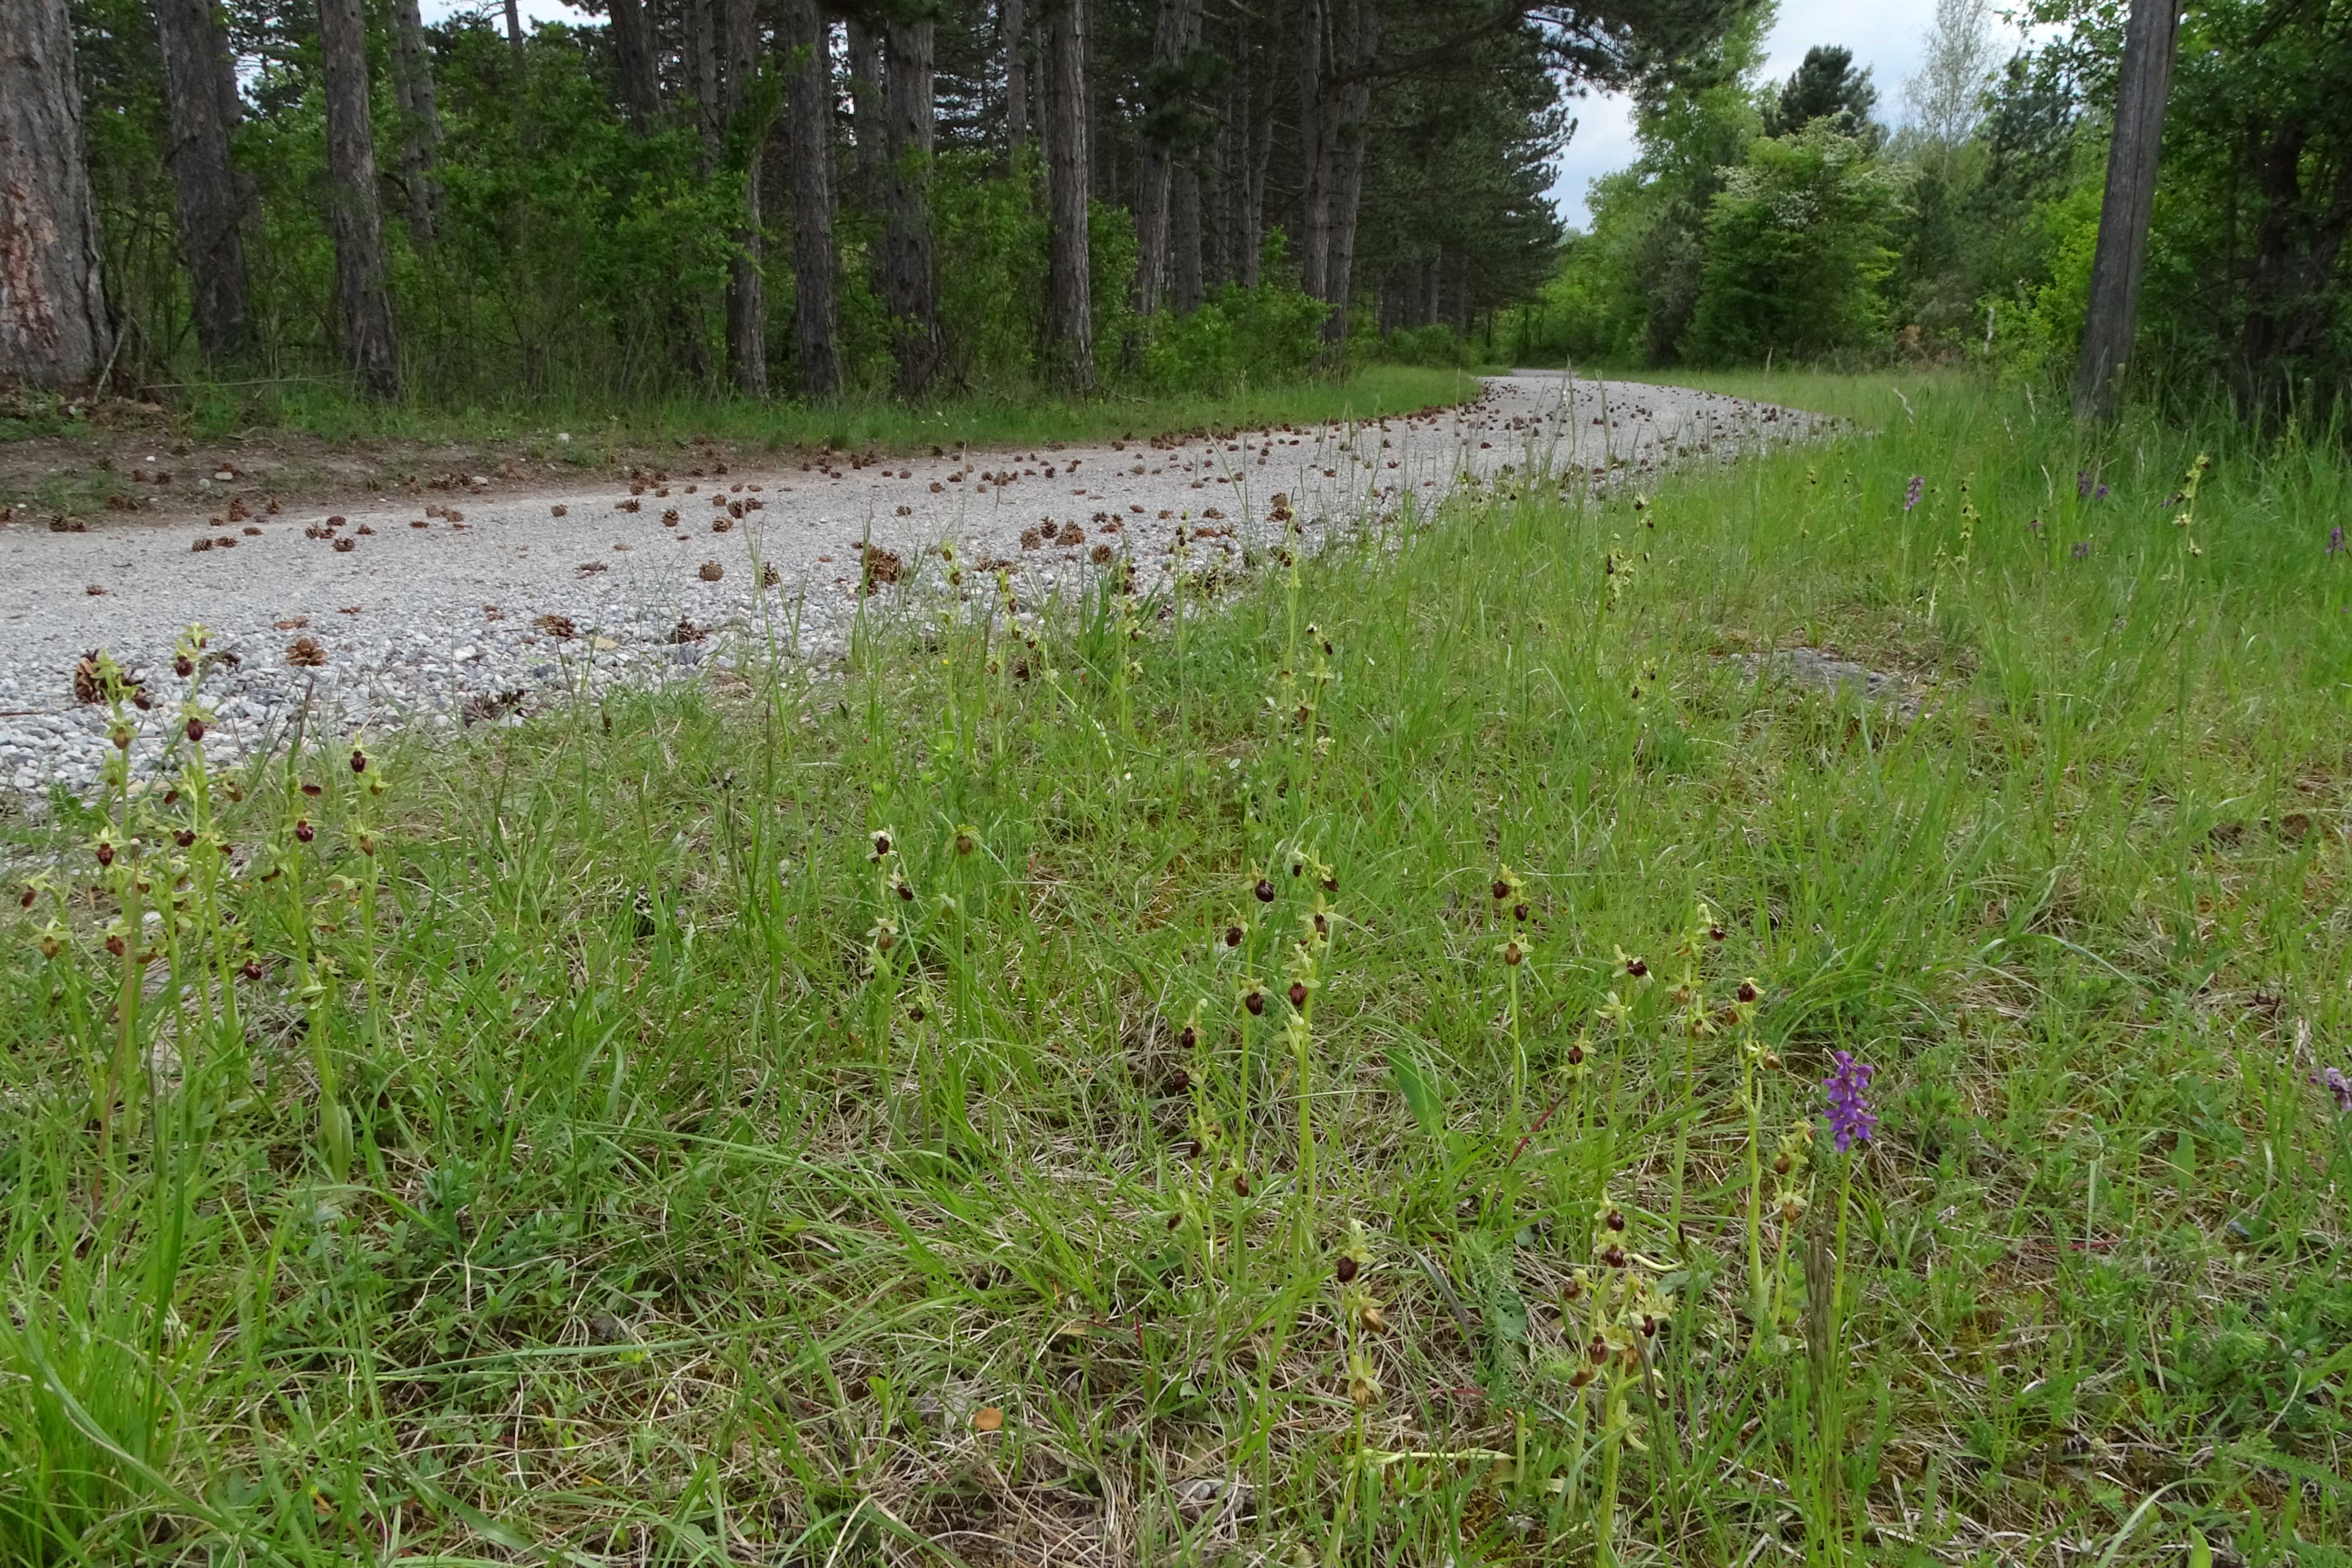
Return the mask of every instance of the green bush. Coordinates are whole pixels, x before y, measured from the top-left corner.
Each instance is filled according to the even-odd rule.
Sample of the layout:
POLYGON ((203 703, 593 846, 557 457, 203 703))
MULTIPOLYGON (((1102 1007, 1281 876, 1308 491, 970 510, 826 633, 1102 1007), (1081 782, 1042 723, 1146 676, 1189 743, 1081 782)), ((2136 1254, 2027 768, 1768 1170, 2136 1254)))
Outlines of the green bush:
POLYGON ((1717 363, 1755 363, 1772 355, 1810 360, 1863 345, 1881 331, 1875 285, 1892 262, 1884 242, 1886 220, 1901 196, 1899 174, 1874 161, 1866 143, 1820 120, 1791 135, 1753 141, 1744 163, 1731 171, 1711 206, 1700 290, 1692 322, 1695 357, 1717 363))
POLYGON ((1421 327, 1400 329, 1388 334, 1381 345, 1381 357, 1391 363, 1437 367, 1465 367, 1472 358, 1466 341, 1458 336, 1451 326, 1442 323, 1431 323, 1421 327))

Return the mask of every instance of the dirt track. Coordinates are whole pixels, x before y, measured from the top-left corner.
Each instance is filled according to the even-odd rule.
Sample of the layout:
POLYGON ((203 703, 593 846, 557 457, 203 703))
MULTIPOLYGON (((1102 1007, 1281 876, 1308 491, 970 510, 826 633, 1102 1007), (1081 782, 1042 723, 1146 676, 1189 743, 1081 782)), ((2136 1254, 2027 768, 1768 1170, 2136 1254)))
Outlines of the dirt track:
POLYGON ((1277 494, 1313 542, 1325 528, 1438 501, 1465 479, 1580 469, 1589 483, 1640 475, 1677 458, 1730 454, 1811 429, 1807 417, 1685 389, 1567 381, 1553 372, 1494 377, 1472 404, 1382 421, 1158 441, 886 458, 838 453, 821 462, 733 470, 718 458, 629 482, 554 490, 460 487, 426 500, 385 501, 369 510, 236 517, 221 527, 105 521, 66 534, 25 520, 0 526, 0 625, 12 647, 0 683, 0 785, 28 791, 96 776, 100 713, 72 700, 72 667, 93 647, 146 669, 163 670, 181 627, 202 621, 215 650, 236 658, 207 688, 219 716, 213 742, 226 754, 259 742, 306 692, 346 728, 496 718, 533 701, 539 690, 588 678, 663 679, 725 647, 729 630, 797 626, 804 657, 837 652, 856 609, 864 538, 898 559, 907 592, 940 542, 951 541, 968 566, 1010 565, 1030 602, 1130 559, 1141 590, 1163 582, 1176 527, 1192 531, 1195 563, 1234 559, 1275 537, 1277 494))

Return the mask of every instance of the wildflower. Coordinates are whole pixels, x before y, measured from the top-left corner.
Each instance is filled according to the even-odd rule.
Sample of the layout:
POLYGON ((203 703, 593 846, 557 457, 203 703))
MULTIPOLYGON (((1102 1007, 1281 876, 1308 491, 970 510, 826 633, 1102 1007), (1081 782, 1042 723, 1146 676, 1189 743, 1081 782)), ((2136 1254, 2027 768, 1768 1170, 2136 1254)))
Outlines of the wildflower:
POLYGON ((1275 886, 1269 879, 1261 878, 1255 884, 1255 895, 1261 903, 1271 903, 1276 895, 1275 886))
POLYGON ((1868 1142, 1874 1134, 1879 1121, 1866 1096, 1875 1071, 1874 1065, 1857 1062, 1850 1053, 1841 1050, 1832 1053, 1836 1071, 1823 1082, 1828 1102, 1827 1116, 1838 1152, 1847 1152, 1855 1142, 1868 1142))
POLYGON ((2315 1081, 2328 1091, 2336 1100, 2339 1112, 2352 1116, 2352 1081, 2340 1068, 2331 1066, 2324 1069, 2324 1073, 2315 1075, 2315 1081))
POLYGON ((2091 542, 2086 539, 2075 542, 2072 549, 2072 558, 2077 561, 2086 560, 2091 552, 2091 542))
POLYGON ((1906 489, 1904 510, 1906 513, 1915 509, 1922 498, 1924 488, 1924 476, 1915 475, 1910 478, 1906 489))
POLYGON ((2344 525, 2339 523, 2331 530, 2326 553, 2332 555, 2343 552, 2347 549, 2346 531, 2344 525))

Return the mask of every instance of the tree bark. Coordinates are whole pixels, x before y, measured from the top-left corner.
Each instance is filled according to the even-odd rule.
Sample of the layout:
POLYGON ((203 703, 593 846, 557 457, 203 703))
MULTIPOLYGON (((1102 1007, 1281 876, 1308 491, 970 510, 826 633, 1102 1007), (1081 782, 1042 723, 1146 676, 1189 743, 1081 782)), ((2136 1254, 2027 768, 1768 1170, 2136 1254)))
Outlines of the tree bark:
POLYGON ((1182 155, 1171 171, 1168 303, 1177 313, 1190 313, 1201 305, 1203 294, 1202 201, 1200 169, 1197 155, 1182 155))
MULTIPOLYGON (((1265 193, 1272 150, 1271 113, 1261 115, 1253 84, 1252 60, 1256 52, 1256 40, 1249 35, 1249 16, 1244 12, 1236 53, 1237 69, 1241 77, 1241 140, 1236 221, 1236 275, 1243 287, 1255 289, 1261 281, 1264 233, 1265 193)), ((1279 79, 1268 85, 1278 97, 1279 79)))
POLYGON ((330 226, 336 256, 336 312, 343 353, 364 395, 386 401, 400 395, 400 374, 394 320, 387 286, 373 153, 365 33, 361 0, 319 0, 319 41, 322 59, 330 192, 330 226))
POLYGON ((810 399, 832 398, 841 391, 837 338, 837 263, 835 251, 832 166, 833 90, 828 28, 814 0, 782 0, 780 13, 781 42, 789 58, 789 110, 794 212, 793 251, 795 305, 795 347, 800 389, 810 399))
POLYGON ((2255 183, 2263 205, 2254 226, 2245 277, 2245 317, 2241 329, 2236 388, 2242 412, 2284 411, 2296 360, 2323 346, 2329 324, 2328 293, 2352 221, 2352 165, 2340 165, 2326 196, 2305 187, 2309 126, 2300 120, 2276 124, 2263 143, 2255 183), (2315 212, 2309 210, 2321 198, 2326 204, 2315 212))
POLYGON ((1300 7, 1299 116, 1302 192, 1298 243, 1302 289, 1314 299, 1326 299, 1325 277, 1328 259, 1328 228, 1331 186, 1336 172, 1334 157, 1338 105, 1325 70, 1327 15, 1325 0, 1306 0, 1300 7))
POLYGON ((520 15, 518 0, 504 0, 504 25, 511 54, 520 73, 523 63, 524 41, 520 15))
POLYGON ((633 130, 641 136, 648 133, 658 121, 661 110, 658 77, 650 20, 645 9, 645 0, 611 0, 612 26, 617 58, 619 97, 633 130))
MULTIPOLYGON (((430 248, 436 240, 441 191, 431 174, 442 132, 437 112, 437 97, 417 0, 394 0, 392 9, 394 26, 397 100, 402 112, 403 181, 409 199, 409 221, 413 241, 421 248, 430 248)), ((158 5, 182 3, 186 0, 158 0, 158 5)))
POLYGON ((891 317, 891 335, 900 395, 913 399, 925 394, 937 373, 940 356, 937 262, 929 202, 935 121, 934 79, 935 24, 927 14, 912 20, 890 19, 885 33, 885 96, 887 206, 884 241, 883 301, 891 317))
POLYGON ((249 289, 241 231, 243 199, 230 152, 230 135, 238 112, 228 43, 208 0, 154 0, 153 9, 163 70, 163 93, 169 125, 165 158, 173 180, 183 258, 190 274, 192 307, 198 341, 207 361, 218 366, 242 357, 249 347, 247 322, 249 289))
POLYGON ((86 164, 86 139, 66 0, 0 0, 0 384, 19 382, 52 390, 87 386, 99 375, 111 348, 100 279, 100 243, 86 164))
POLYGON ((1015 153, 1030 136, 1030 97, 1026 29, 1027 10, 1025 0, 1000 0, 999 25, 1006 53, 1006 134, 1008 150, 1015 153))
POLYGON ((2102 422, 2113 419, 2135 331, 2158 174, 2162 128, 2176 49, 2179 12, 2175 0, 2130 0, 2109 159, 2074 393, 2076 416, 2102 422))
POLYGON ((1088 221, 1090 162, 1086 63, 1087 51, 1086 0, 1049 0, 1047 51, 1049 87, 1045 147, 1048 168, 1050 244, 1047 342, 1053 369, 1064 385, 1075 391, 1091 391, 1095 383, 1088 221))
POLYGON ((849 74, 854 190, 857 202, 869 208, 877 203, 881 190, 887 138, 883 85, 883 48, 878 34, 854 17, 847 23, 846 38, 849 74))
POLYGON ((1173 172, 1185 135, 1186 107, 1181 76, 1197 31, 1201 0, 1160 0, 1155 24, 1152 52, 1144 80, 1148 100, 1140 138, 1136 210, 1139 262, 1134 298, 1139 315, 1149 316, 1160 310, 1169 273, 1173 172))
POLYGON ((700 173, 706 176, 717 152, 722 111, 720 100, 719 46, 713 17, 713 7, 725 0, 684 0, 686 70, 693 90, 697 126, 704 144, 704 159, 700 173))
POLYGON ((1332 308, 1324 323, 1326 342, 1343 352, 1347 335, 1357 222, 1361 198, 1371 86, 1370 72, 1377 48, 1381 25, 1379 0, 1337 0, 1344 8, 1342 35, 1348 75, 1335 94, 1340 110, 1333 128, 1331 200, 1328 226, 1328 254, 1325 268, 1326 299, 1332 308))
POLYGON ((734 232, 728 296, 729 357, 737 391, 750 397, 765 398, 768 389, 765 341, 766 327, 761 206, 764 139, 768 117, 756 89, 759 33, 754 0, 722 0, 725 85, 723 104, 728 125, 730 155, 741 156, 745 223, 734 232))

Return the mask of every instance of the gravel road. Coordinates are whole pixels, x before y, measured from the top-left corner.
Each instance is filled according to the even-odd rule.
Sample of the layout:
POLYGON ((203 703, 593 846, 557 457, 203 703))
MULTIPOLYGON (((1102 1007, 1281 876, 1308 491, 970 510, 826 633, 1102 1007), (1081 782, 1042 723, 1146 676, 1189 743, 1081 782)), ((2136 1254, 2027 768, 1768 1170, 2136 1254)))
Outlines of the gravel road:
POLYGON ((841 651, 856 604, 863 539, 893 554, 911 584, 927 552, 951 540, 967 566, 1010 565, 1031 603, 1131 558, 1139 589, 1164 582, 1175 528, 1194 531, 1193 562, 1210 565, 1277 536, 1280 496, 1312 545, 1324 528, 1437 501, 1466 480, 1544 472, 1597 486, 1629 481, 1678 458, 1724 458, 1812 431, 1811 416, 1686 389, 1569 380, 1555 372, 1494 376, 1469 404, 1360 425, 1273 428, 1228 436, 893 458, 835 453, 751 468, 697 451, 677 469, 568 491, 520 490, 483 480, 346 512, 230 516, 222 528, 110 521, 68 534, 22 521, 0 526, 0 792, 90 785, 103 748, 103 710, 74 700, 74 666, 91 648, 165 678, 182 629, 201 621, 220 660, 205 689, 217 717, 207 744, 224 760, 268 742, 307 695, 315 718, 350 731, 502 721, 583 682, 676 679, 725 656, 732 633, 798 621, 801 657, 828 658, 841 651))

